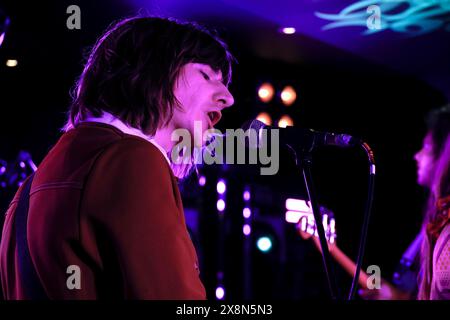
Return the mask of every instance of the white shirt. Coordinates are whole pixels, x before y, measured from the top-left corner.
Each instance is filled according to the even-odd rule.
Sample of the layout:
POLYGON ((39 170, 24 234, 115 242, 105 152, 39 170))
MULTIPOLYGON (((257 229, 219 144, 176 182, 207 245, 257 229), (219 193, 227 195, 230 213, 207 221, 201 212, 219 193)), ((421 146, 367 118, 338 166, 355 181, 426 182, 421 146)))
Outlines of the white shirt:
POLYGON ((139 129, 130 127, 118 118, 111 114, 103 110, 103 116, 99 117, 90 116, 80 122, 95 122, 104 123, 115 127, 124 133, 140 137, 148 141, 158 148, 163 155, 167 161, 169 165, 171 164, 165 150, 152 138, 146 135, 139 129))

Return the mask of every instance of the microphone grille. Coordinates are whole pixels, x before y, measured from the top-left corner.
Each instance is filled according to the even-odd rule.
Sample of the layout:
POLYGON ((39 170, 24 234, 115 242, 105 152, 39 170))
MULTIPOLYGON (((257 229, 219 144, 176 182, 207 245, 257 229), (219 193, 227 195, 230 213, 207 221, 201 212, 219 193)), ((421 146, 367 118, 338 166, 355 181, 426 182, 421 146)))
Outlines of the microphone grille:
POLYGON ((261 129, 268 128, 264 123, 258 120, 254 119, 253 120, 249 120, 245 122, 244 123, 241 127, 241 128, 246 134, 244 138, 244 143, 246 147, 251 148, 253 149, 262 147, 263 143, 261 136, 262 132, 261 129))
POLYGON ((254 119, 253 119, 245 122, 244 123, 241 127, 244 131, 247 131, 249 129, 256 130, 254 131, 259 132, 259 130, 265 128, 266 126, 264 123, 258 120, 254 119))

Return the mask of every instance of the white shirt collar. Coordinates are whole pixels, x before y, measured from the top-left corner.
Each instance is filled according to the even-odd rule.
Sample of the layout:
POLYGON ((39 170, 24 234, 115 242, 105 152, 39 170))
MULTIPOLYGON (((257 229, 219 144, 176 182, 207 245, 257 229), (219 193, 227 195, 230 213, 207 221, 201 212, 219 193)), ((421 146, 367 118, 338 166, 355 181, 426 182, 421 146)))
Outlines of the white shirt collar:
POLYGON ((95 122, 104 123, 115 127, 124 133, 140 137, 148 141, 158 148, 163 155, 167 161, 169 165, 171 164, 166 152, 156 141, 156 140, 146 135, 139 129, 130 127, 118 118, 111 114, 105 111, 101 111, 104 113, 99 117, 89 116, 81 122, 95 122))

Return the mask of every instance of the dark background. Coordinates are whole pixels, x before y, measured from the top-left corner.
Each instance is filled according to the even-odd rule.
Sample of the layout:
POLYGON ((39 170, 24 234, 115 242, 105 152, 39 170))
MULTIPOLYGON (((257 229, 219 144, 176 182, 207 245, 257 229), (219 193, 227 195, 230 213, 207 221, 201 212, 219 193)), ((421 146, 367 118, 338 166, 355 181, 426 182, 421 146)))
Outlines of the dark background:
MULTIPOLYGON (((375 264, 381 267, 383 277, 389 279, 403 252, 419 230, 425 191, 416 185, 416 167, 413 156, 420 148, 425 131, 424 116, 430 109, 443 105, 450 94, 444 90, 449 82, 449 33, 441 29, 421 36, 404 36, 387 30, 382 34, 363 36, 360 28, 324 31, 319 28, 326 23, 314 18, 313 11, 338 12, 352 1, 284 1, 240 4, 236 1, 207 2, 203 1, 62 1, 34 2, 22 1, 2 1, 0 6, 10 17, 12 23, 0 51, 0 159, 13 161, 20 149, 29 151, 36 165, 40 162, 61 134, 67 108, 71 101, 69 93, 82 68, 86 52, 108 25, 119 18, 135 14, 143 7, 147 13, 198 21, 216 29, 229 45, 237 60, 230 89, 235 98, 235 105, 225 111, 218 129, 237 128, 263 110, 273 115, 290 114, 296 126, 334 132, 343 132, 364 138, 374 150, 377 163, 377 172, 374 207, 368 237, 364 266, 375 264), (264 81, 271 81, 278 91, 287 83, 297 90, 298 99, 293 106, 285 107, 277 101, 265 105, 257 101, 257 87, 264 81), (81 7, 81 30, 67 30, 66 25, 66 7, 75 3, 81 7), (278 33, 278 27, 294 24, 300 32, 289 36, 278 33), (18 59, 18 67, 12 68, 5 67, 5 60, 18 59)), ((303 180, 288 154, 284 150, 280 174, 274 177, 258 177, 250 168, 235 166, 217 166, 199 169, 208 181, 205 187, 199 188, 195 175, 181 185, 186 208, 194 212, 193 236, 202 262, 202 276, 211 299, 217 282, 216 271, 223 269, 228 298, 243 299, 245 278, 242 268, 243 247, 242 224, 242 190, 245 185, 251 186, 255 219, 253 241, 260 234, 269 234, 278 226, 283 231, 274 237, 274 251, 266 256, 252 249, 251 298, 273 297, 290 299, 327 296, 319 256, 310 243, 299 239, 293 227, 284 221, 284 201, 287 196, 305 198, 303 180), (215 183, 219 177, 227 179, 227 205, 225 222, 220 223, 215 207, 215 183), (286 262, 280 262, 279 250, 286 250, 286 262), (224 248, 219 245, 221 231, 224 235, 224 248), (274 223, 262 223, 267 216, 274 223)), ((368 170, 364 153, 359 150, 338 150, 332 148, 315 152, 313 172, 320 202, 334 212, 337 224, 339 246, 352 258, 356 258, 363 212, 366 199, 368 170)), ((338 280, 344 293, 348 290, 350 278, 338 269, 338 280)), ((11 188, 2 195, 2 209, 9 203, 11 188)))

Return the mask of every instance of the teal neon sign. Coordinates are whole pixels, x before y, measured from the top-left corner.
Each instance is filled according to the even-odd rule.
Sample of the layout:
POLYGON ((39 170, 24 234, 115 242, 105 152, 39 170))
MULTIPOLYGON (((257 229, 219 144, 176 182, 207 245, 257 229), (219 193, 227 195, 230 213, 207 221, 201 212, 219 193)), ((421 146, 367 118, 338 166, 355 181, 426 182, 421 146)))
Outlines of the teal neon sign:
POLYGON ((420 35, 442 29, 450 32, 450 0, 362 0, 348 6, 339 13, 333 14, 315 12, 316 16, 327 21, 333 21, 322 27, 322 30, 327 30, 345 27, 358 26, 366 28, 363 34, 368 35, 387 30, 391 30, 395 32, 413 35, 420 35), (370 24, 376 22, 379 27, 371 29, 370 24))

